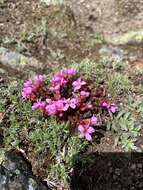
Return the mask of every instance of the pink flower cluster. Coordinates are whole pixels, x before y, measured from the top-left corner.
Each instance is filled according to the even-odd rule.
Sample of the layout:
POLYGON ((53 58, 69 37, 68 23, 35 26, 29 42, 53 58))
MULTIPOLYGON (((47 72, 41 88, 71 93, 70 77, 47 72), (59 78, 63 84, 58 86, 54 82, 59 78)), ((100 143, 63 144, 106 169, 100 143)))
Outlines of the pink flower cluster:
POLYGON ((64 69, 60 71, 55 74, 50 82, 51 82, 52 85, 51 86, 50 90, 52 91, 57 95, 59 96, 57 98, 61 97, 60 96, 60 91, 61 87, 64 87, 62 86, 70 82, 75 74, 77 73, 77 71, 73 69, 64 69))
POLYGON ((56 100, 46 99, 46 101, 44 102, 38 102, 34 103, 34 105, 32 107, 33 110, 38 109, 42 111, 48 115, 51 116, 57 116, 62 117, 64 113, 64 112, 69 111, 67 110, 71 108, 75 110, 78 105, 78 101, 74 98, 70 99, 70 98, 68 99, 62 99, 56 100))
POLYGON ((61 117, 63 116, 65 112, 69 111, 70 109, 74 110, 78 108, 82 111, 86 110, 87 109, 92 109, 92 105, 90 101, 88 102, 85 100, 90 96, 90 92, 88 91, 87 90, 86 86, 86 82, 76 76, 77 72, 76 70, 72 69, 63 69, 55 74, 50 82, 51 84, 50 90, 53 95, 53 97, 48 97, 50 98, 44 97, 46 99, 41 101, 40 94, 44 88, 45 76, 41 75, 36 76, 33 80, 29 80, 24 83, 24 86, 22 92, 22 96, 25 100, 29 100, 33 102, 32 110, 33 108, 33 110, 37 109, 50 116, 57 116, 61 117), (65 97, 69 90, 70 91, 72 92, 69 97, 65 98, 65 97), (67 87, 65 94, 62 94, 62 90, 66 87, 67 87))
POLYGON ((60 116, 64 114, 60 112, 66 112, 69 108, 74 109, 78 108, 82 111, 86 110, 87 109, 92 109, 92 105, 91 102, 87 102, 86 99, 90 96, 90 92, 88 91, 87 90, 86 86, 86 82, 81 79, 76 77, 77 71, 73 69, 63 69, 55 74, 50 82, 51 82, 51 86, 50 90, 53 92, 54 96, 55 99, 59 101, 55 101, 47 107, 47 111, 50 110, 51 107, 55 107, 55 113, 57 116, 57 112, 60 116), (67 93, 68 95, 68 90, 72 91, 72 93, 69 98, 66 99, 64 95, 61 93, 64 87, 68 87, 67 89, 67 93))
POLYGON ((92 136, 91 136, 93 132, 94 134, 95 130, 92 126, 95 126, 97 123, 97 117, 93 115, 90 119, 86 119, 82 120, 78 126, 78 131, 79 129, 80 135, 79 134, 80 138, 84 138, 89 141, 93 140, 92 139, 92 136))
POLYGON ((101 106, 106 109, 108 109, 106 110, 110 113, 116 113, 118 110, 118 108, 114 103, 102 102, 101 106))
MULTIPOLYGON (((75 113, 79 115, 77 118, 81 118, 82 113, 88 110, 93 114, 94 108, 91 99, 91 94, 86 81, 82 80, 78 75, 77 71, 73 69, 63 69, 55 74, 50 81, 50 89, 48 90, 45 84, 45 76, 41 75, 36 76, 33 80, 27 80, 24 84, 22 91, 22 95, 23 99, 32 102, 32 109, 41 111, 45 116, 55 116, 61 119, 68 119, 68 116, 75 113)), ((90 141, 92 140, 92 135, 95 131, 94 127, 97 123, 97 118, 94 114, 92 117, 87 119, 83 119, 78 123, 77 127, 80 133, 80 137, 90 141)), ((111 104, 107 102, 103 102, 100 106, 101 107, 108 110, 109 113, 115 113, 118 109, 115 104, 111 104)))
POLYGON ((37 93, 40 91, 44 84, 45 80, 45 76, 43 75, 39 75, 35 77, 34 80, 27 80, 24 84, 24 86, 22 92, 22 97, 27 100, 34 101, 37 97, 37 93))

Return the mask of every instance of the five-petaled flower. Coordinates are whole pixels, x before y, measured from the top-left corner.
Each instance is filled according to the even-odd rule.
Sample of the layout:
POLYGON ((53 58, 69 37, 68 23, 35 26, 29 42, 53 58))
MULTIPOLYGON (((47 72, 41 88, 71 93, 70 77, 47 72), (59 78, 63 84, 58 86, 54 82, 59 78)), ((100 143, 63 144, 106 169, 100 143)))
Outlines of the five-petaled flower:
POLYGON ((82 126, 84 125, 80 125, 79 124, 78 129, 80 133, 79 137, 80 135, 80 138, 84 138, 89 141, 93 140, 92 139, 91 135, 93 135, 91 134, 95 132, 95 129, 92 127, 88 125, 82 126))
POLYGON ((101 106, 106 109, 107 109, 109 113, 115 113, 119 110, 118 109, 117 105, 113 103, 103 102, 102 102, 101 106))
POLYGON ((84 81, 80 78, 77 79, 77 80, 72 83, 74 90, 75 91, 76 91, 80 90, 82 86, 86 85, 86 82, 84 81))

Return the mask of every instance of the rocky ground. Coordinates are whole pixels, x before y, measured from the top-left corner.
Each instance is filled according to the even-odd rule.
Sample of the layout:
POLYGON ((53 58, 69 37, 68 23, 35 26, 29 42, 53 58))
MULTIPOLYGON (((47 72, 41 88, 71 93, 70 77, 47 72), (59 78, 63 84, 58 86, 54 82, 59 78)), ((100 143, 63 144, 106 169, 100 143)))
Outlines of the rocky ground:
POLYGON ((48 187, 37 178, 32 174, 31 168, 30 164, 26 161, 20 153, 17 153, 13 151, 14 152, 7 152, 5 155, 4 161, 1 163, 0 168, 0 189, 3 190, 48 190, 48 187))

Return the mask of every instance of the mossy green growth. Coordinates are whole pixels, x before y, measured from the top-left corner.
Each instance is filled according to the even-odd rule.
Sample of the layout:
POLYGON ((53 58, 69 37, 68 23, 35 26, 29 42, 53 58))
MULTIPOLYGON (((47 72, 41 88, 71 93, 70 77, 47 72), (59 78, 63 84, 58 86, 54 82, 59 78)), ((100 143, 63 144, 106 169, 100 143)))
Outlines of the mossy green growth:
POLYGON ((139 151, 139 147, 138 149, 135 145, 135 143, 140 133, 141 127, 141 126, 137 124, 137 122, 131 113, 132 112, 127 112, 123 110, 124 111, 120 111, 116 116, 111 116, 111 121, 108 122, 107 126, 108 130, 111 130, 113 135, 114 141, 115 146, 120 145, 126 151, 130 151, 134 150, 139 151))
POLYGON ((126 75, 121 74, 121 73, 116 72, 108 76, 108 80, 107 84, 108 82, 108 87, 111 92, 115 94, 120 94, 122 92, 128 92, 131 88, 132 87, 131 82, 126 75))
POLYGON ((81 151, 85 150, 87 144, 89 143, 79 138, 77 130, 73 128, 69 122, 60 121, 53 117, 49 117, 45 118, 41 113, 37 111, 33 111, 30 103, 24 102, 21 98, 21 93, 20 95, 21 90, 17 91, 15 88, 14 94, 9 95, 9 103, 12 108, 9 112, 6 124, 2 125, 4 140, 3 145, 7 150, 14 149, 19 150, 24 148, 23 139, 21 138, 25 138, 28 144, 26 145, 31 147, 30 151, 31 151, 39 157, 43 156, 43 161, 45 158, 45 152, 49 157, 50 161, 45 169, 44 169, 47 174, 47 180, 52 182, 56 185, 61 183, 66 184, 69 178, 69 176, 74 166, 74 156, 78 154, 81 151), (26 135, 21 133, 26 130, 26 135))

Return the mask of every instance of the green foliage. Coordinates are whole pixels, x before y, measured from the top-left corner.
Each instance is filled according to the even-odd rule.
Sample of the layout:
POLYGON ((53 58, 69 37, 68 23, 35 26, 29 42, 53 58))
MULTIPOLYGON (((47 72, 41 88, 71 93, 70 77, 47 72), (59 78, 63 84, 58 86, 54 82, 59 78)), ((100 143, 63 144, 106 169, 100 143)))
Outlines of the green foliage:
POLYGON ((93 36, 92 37, 89 41, 89 43, 88 41, 89 46, 93 46, 98 44, 102 44, 105 43, 105 39, 103 34, 101 33, 97 33, 93 36))
POLYGON ((108 122, 107 127, 109 131, 110 129, 113 133, 114 138, 115 146, 120 145, 121 145, 124 150, 125 148, 125 151, 137 150, 137 148, 134 143, 135 143, 139 134, 141 128, 139 125, 138 127, 135 120, 132 116, 130 112, 120 111, 117 116, 113 116, 111 117, 111 121, 108 122))
POLYGON ((20 136, 23 129, 27 129, 27 139, 29 144, 32 148, 31 150, 38 155, 43 155, 44 160, 44 155, 43 153, 47 152, 51 161, 45 170, 47 171, 47 180, 56 183, 67 183, 68 178, 71 171, 74 166, 73 157, 81 151, 85 149, 87 142, 79 138, 77 132, 73 130, 69 122, 56 121, 56 118, 49 118, 45 119, 42 114, 36 111, 32 111, 30 103, 24 102, 20 97, 20 95, 16 90, 15 93, 10 95, 10 99, 9 100, 13 110, 8 113, 7 127, 4 126, 6 125, 2 125, 4 138, 4 146, 8 149, 20 149, 22 144, 20 136))
POLYGON ((123 57, 117 57, 119 56, 114 57, 110 56, 112 57, 103 56, 101 59, 100 63, 101 61, 101 65, 102 64, 107 68, 112 69, 114 71, 118 71, 123 70, 126 64, 126 62, 121 58, 123 57))
POLYGON ((78 154, 79 152, 84 150, 87 144, 87 142, 86 141, 82 141, 78 136, 72 136, 66 140, 64 144, 58 144, 60 145, 56 152, 55 153, 54 157, 55 159, 55 163, 51 165, 50 169, 48 173, 48 179, 52 180, 52 179, 56 180, 58 179, 64 183, 66 183, 67 179, 69 179, 69 175, 72 171, 74 164, 73 160, 74 156, 78 154))
POLYGON ((51 158, 53 163, 51 163, 50 168, 48 168, 47 172, 48 178, 47 176, 48 181, 61 181, 65 183, 66 183, 69 174, 73 166, 73 156, 80 152, 80 151, 84 149, 87 143, 81 140, 78 136, 73 133, 70 132, 71 127, 69 123, 61 122, 57 122, 55 118, 50 118, 46 120, 45 121, 42 126, 37 127, 35 130, 30 132, 29 137, 30 140, 35 147, 35 150, 39 152, 39 153, 46 150, 47 148, 50 152, 51 158))
POLYGON ((72 65, 71 67, 77 70, 83 75, 84 75, 84 78, 90 79, 94 81, 95 81, 96 84, 101 83, 99 82, 106 78, 106 72, 102 64, 98 64, 96 61, 92 60, 91 60, 88 58, 87 58, 83 60, 78 64, 77 63, 72 65))
POLYGON ((130 96, 129 96, 127 104, 127 108, 132 111, 135 111, 139 113, 143 113, 143 97, 134 98, 130 96))
POLYGON ((131 83, 126 75, 124 75, 120 73, 116 73, 118 72, 114 73, 108 76, 109 78, 108 82, 109 90, 113 93, 121 94, 119 93, 123 92, 128 92, 131 88, 131 83))

